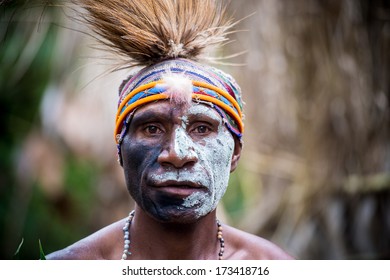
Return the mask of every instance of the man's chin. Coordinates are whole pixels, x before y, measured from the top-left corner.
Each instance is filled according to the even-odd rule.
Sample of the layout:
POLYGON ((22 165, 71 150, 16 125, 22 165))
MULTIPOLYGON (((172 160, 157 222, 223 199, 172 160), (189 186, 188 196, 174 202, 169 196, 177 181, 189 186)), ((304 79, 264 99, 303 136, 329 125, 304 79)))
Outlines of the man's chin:
POLYGON ((154 208, 154 210, 148 213, 156 220, 162 223, 173 224, 189 224, 194 223, 201 218, 195 209, 191 208, 190 209, 182 206, 166 206, 164 207, 154 208))

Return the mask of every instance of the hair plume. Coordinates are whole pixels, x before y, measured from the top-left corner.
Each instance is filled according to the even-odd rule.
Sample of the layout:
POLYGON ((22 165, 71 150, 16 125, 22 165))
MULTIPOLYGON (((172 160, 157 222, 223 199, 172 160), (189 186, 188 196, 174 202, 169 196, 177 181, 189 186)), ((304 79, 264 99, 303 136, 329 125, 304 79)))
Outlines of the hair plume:
POLYGON ((225 10, 221 5, 221 1, 212 0, 85 0, 72 0, 73 3, 82 8, 80 20, 89 27, 97 36, 98 40, 112 52, 118 54, 123 57, 125 66, 143 65, 147 66, 169 58, 185 58, 195 60, 201 59, 205 51, 211 47, 217 47, 226 42, 229 29, 233 26, 232 20, 227 18, 225 10))

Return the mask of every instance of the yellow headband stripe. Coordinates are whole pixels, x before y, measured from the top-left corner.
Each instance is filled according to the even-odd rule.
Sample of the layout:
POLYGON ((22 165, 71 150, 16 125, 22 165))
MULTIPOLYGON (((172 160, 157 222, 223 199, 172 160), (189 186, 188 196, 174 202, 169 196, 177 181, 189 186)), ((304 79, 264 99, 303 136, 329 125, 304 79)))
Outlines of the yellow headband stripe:
POLYGON ((210 102, 218 106, 229 114, 235 120, 238 125, 239 130, 242 134, 244 131, 244 126, 240 116, 229 106, 223 102, 213 97, 207 95, 199 94, 193 94, 192 96, 194 100, 201 100, 210 102))
MULTIPOLYGON (((129 105, 123 110, 129 100, 135 95, 141 92, 154 87, 159 83, 163 83, 163 79, 158 81, 151 82, 138 87, 129 93, 121 102, 116 115, 116 125, 114 133, 114 137, 117 142, 117 135, 120 134, 124 121, 128 114, 138 107, 144 104, 154 101, 158 100, 169 99, 169 95, 163 93, 159 93, 142 98, 129 105)), ((201 100, 205 101, 210 102, 218 106, 225 111, 234 119, 238 126, 240 132, 243 133, 244 127, 242 120, 242 112, 240 107, 236 100, 229 94, 225 91, 219 88, 214 86, 207 83, 196 81, 192 81, 193 85, 198 87, 210 89, 224 97, 233 105, 237 112, 230 106, 214 97, 208 95, 198 94, 192 94, 192 98, 195 100, 201 100)))
POLYGON ((198 81, 192 81, 193 85, 196 86, 197 86, 210 89, 226 98, 227 100, 231 102, 237 111, 239 115, 240 118, 242 118, 242 112, 240 107, 236 100, 228 93, 225 91, 217 87, 207 83, 198 81))
POLYGON ((152 88, 157 84, 162 82, 162 80, 158 80, 160 81, 156 81, 145 84, 138 87, 131 91, 122 101, 117 111, 117 118, 115 119, 119 119, 118 118, 121 113, 122 108, 126 105, 126 104, 133 96, 142 91, 152 88))
POLYGON ((116 140, 116 135, 120 133, 123 123, 124 120, 128 114, 136 108, 144 104, 154 101, 158 100, 167 99, 169 98, 169 96, 165 94, 156 94, 141 99, 131 104, 124 110, 120 116, 117 116, 117 118, 115 132, 114 136, 116 140))

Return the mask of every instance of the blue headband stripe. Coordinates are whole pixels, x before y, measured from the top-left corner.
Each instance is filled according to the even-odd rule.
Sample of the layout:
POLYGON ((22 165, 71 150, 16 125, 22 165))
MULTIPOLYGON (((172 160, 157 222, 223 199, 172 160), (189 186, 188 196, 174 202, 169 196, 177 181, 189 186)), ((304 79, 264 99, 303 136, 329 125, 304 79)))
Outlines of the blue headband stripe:
MULTIPOLYGON (((126 104, 123 108, 122 107, 121 113, 130 105, 141 99, 152 95, 159 94, 160 94, 166 91, 166 86, 162 84, 158 84, 155 86, 145 91, 142 91, 133 96, 126 104)), ((221 101, 230 107, 238 114, 238 112, 228 99, 217 93, 212 90, 195 86, 193 86, 193 93, 200 94, 204 94, 212 97, 217 99, 221 101)))

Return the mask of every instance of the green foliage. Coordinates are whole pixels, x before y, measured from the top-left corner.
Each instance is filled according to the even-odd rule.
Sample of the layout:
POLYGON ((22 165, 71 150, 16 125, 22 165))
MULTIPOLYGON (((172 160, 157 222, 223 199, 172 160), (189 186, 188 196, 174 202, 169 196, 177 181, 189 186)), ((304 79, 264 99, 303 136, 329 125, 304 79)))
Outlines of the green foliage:
POLYGON ((13 259, 15 260, 19 260, 20 258, 20 251, 22 246, 24 242, 24 241, 23 237, 15 253, 14 254, 13 259))
POLYGON ((46 257, 42 247, 41 241, 39 239, 39 246, 40 256, 40 260, 46 260, 46 257))
POLYGON ((245 168, 244 164, 241 164, 231 175, 228 188, 224 196, 222 201, 231 221, 233 226, 236 226, 242 222, 242 217, 246 215, 246 213, 250 212, 254 205, 256 205, 260 199, 261 192, 263 187, 261 182, 250 172, 245 168))
POLYGON ((38 184, 34 186, 32 196, 29 205, 28 213, 25 219, 24 227, 22 234, 25 238, 25 245, 19 256, 23 259, 36 259, 36 240, 42 240, 45 245, 45 252, 49 253, 63 248, 82 238, 93 230, 93 226, 88 221, 93 221, 92 215, 95 208, 96 200, 94 193, 95 180, 93 175, 99 172, 92 162, 76 159, 73 155, 69 155, 64 170, 65 174, 64 183, 66 187, 61 195, 55 198, 49 197, 38 184))
MULTIPOLYGON (((33 174, 26 174, 22 168, 18 171, 19 158, 28 135, 33 131, 42 131, 40 108, 45 93, 50 85, 61 78, 61 74, 66 73, 63 68, 70 63, 70 59, 58 58, 58 25, 50 23, 57 15, 55 10, 40 8, 36 1, 13 2, 0 6, 0 127, 2 134, 0 141, 0 218, 0 259, 37 259, 36 241, 43 240, 47 253, 66 246, 84 236, 88 227, 85 221, 89 219, 93 210, 93 190, 96 166, 90 162, 76 159, 64 146, 61 155, 66 158, 63 168, 64 180, 62 190, 56 197, 50 196, 33 174), (18 242, 23 235, 22 242, 18 242)), ((40 257, 44 257, 41 242, 39 241, 40 257)))

